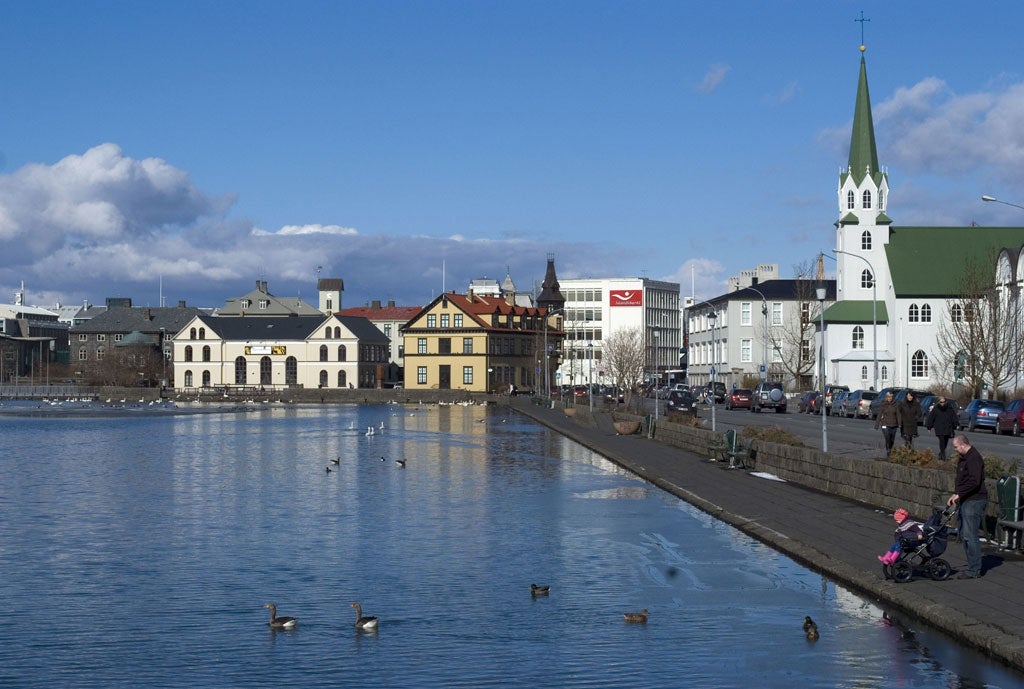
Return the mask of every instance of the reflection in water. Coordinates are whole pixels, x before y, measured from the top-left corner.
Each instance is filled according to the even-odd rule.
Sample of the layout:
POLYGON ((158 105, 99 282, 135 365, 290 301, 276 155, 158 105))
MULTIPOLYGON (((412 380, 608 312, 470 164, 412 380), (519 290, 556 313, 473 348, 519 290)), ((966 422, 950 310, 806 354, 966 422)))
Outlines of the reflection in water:
POLYGON ((268 685, 430 687, 736 687, 849 687, 1020 686, 1020 679, 935 635, 902 622, 728 526, 641 481, 578 445, 503 409, 455 406, 270 407, 257 413, 116 419, 1 419, 0 426, 9 451, 0 458, 0 594, 23 624, 0 627, 0 682, 21 687, 259 687, 268 685), (262 606, 270 600, 302 622, 293 632, 269 633, 262 606), (377 635, 361 634, 353 626, 351 603, 357 600, 381 619, 377 635), (821 639, 809 645, 800 624, 808 614, 819 624, 821 639), (623 612, 650 610, 647 625, 624 624, 623 612), (532 596, 531 582, 551 585, 550 596, 532 596))

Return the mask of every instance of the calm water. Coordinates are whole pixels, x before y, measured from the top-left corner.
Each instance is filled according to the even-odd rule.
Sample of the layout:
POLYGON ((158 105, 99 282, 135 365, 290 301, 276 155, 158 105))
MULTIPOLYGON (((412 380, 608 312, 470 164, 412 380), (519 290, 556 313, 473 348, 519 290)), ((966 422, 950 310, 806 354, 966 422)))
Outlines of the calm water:
POLYGON ((286 407, 250 413, 100 418, 0 418, 0 590, 8 617, 0 628, 0 685, 15 687, 489 687, 1016 687, 1022 679, 935 635, 886 623, 881 610, 529 420, 492 407, 286 407), (274 632, 267 627, 267 601, 300 621, 296 631, 274 632), (382 620, 376 635, 355 631, 353 600, 382 620), (800 626, 804 615, 811 615, 822 629, 822 640, 808 645, 800 626), (650 609, 647 626, 624 624, 622 612, 650 609), (533 582, 552 585, 550 597, 533 599, 528 587, 533 582))

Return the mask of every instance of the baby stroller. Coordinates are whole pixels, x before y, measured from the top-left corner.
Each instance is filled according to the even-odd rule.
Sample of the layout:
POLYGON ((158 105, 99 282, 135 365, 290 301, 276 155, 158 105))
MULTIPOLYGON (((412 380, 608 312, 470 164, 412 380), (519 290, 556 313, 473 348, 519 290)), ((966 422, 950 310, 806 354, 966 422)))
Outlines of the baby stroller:
POLYGON ((950 530, 950 523, 958 508, 954 505, 941 510, 935 507, 931 516, 922 524, 923 539, 905 542, 898 558, 890 564, 882 566, 886 579, 892 579, 898 583, 905 583, 911 581, 917 568, 921 569, 934 581, 944 581, 950 576, 952 569, 949 563, 940 557, 945 551, 950 530))

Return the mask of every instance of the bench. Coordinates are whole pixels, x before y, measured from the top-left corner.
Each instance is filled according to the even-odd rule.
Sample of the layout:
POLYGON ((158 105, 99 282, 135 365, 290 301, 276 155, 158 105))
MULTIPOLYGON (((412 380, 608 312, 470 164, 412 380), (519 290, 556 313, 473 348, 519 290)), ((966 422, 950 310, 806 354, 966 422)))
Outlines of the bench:
POLYGON ((1021 537, 1024 532, 1024 521, 1017 521, 1001 519, 996 522, 1003 531, 1006 537, 1006 541, 1004 547, 1008 549, 1019 549, 1021 546, 1021 537))
POLYGON ((719 456, 723 462, 729 460, 728 468, 747 468, 743 460, 751 458, 749 445, 744 445, 735 429, 730 429, 708 446, 708 450, 712 461, 718 461, 719 456))

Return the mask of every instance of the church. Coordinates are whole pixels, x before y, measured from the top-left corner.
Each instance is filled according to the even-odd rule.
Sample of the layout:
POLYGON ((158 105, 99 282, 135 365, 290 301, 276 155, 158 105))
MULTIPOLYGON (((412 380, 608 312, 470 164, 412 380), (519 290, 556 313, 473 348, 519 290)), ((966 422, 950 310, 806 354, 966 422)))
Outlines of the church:
POLYGON ((836 301, 825 311, 824 355, 827 382, 857 388, 878 390, 891 386, 955 391, 960 384, 979 392, 983 384, 992 389, 1012 390, 1024 383, 1018 350, 992 355, 1006 359, 1001 375, 985 375, 986 364, 977 350, 986 348, 985 340, 1020 341, 1019 289, 1024 273, 1020 258, 1024 244, 1024 227, 900 227, 888 214, 898 215, 898 205, 891 205, 888 171, 879 167, 863 45, 848 163, 838 176, 838 219, 835 223, 836 301), (974 284, 982 278, 988 291, 999 288, 1006 311, 982 315, 965 296, 965 285, 974 284), (962 336, 965 322, 979 339, 977 345, 962 336))

